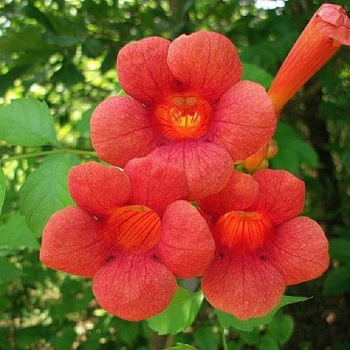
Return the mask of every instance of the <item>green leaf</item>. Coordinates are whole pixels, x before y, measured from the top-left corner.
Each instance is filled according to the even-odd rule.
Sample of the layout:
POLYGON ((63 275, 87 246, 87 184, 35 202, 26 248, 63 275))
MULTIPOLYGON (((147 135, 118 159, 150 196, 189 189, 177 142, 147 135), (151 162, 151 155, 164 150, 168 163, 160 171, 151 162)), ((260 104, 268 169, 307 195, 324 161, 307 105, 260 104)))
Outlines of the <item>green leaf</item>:
POLYGON ((218 349, 219 341, 218 334, 213 332, 213 327, 209 326, 203 326, 201 327, 200 327, 195 331, 194 336, 196 344, 201 350, 218 349))
POLYGON ((341 239, 330 239, 329 241, 330 247, 329 249, 331 257, 347 264, 350 265, 350 241, 347 239, 343 239, 339 238, 341 239))
POLYGON ((2 168, 0 168, 0 214, 1 214, 4 201, 5 197, 6 189, 6 185, 5 176, 3 172, 2 168))
POLYGON ((278 344, 272 337, 267 334, 268 335, 264 335, 259 343, 259 345, 258 349, 261 350, 279 350, 280 348, 278 345, 278 344))
POLYGON ((74 342, 76 338, 77 334, 73 328, 68 327, 59 332, 53 340, 52 343, 55 349, 69 349, 74 342))
POLYGON ((43 12, 36 7, 31 4, 28 4, 23 7, 23 12, 26 16, 27 17, 35 19, 39 23, 40 23, 47 28, 46 29, 50 31, 54 31, 55 30, 52 25, 49 19, 44 12, 43 12))
POLYGON ((273 76, 269 73, 260 67, 256 65, 249 63, 244 63, 243 61, 243 74, 242 79, 244 80, 248 80, 259 83, 260 84, 266 88, 270 86, 273 79, 273 76))
POLYGON ((322 290, 323 294, 327 295, 337 293, 341 293, 345 292, 350 291, 350 267, 344 267, 346 266, 337 268, 334 269, 329 271, 327 274, 323 283, 323 288, 322 290))
POLYGON ((128 321, 114 317, 112 320, 114 322, 112 323, 116 330, 117 328, 118 330, 120 339, 124 342, 130 347, 128 348, 133 348, 133 345, 138 337, 140 332, 139 328, 139 322, 134 322, 128 321))
POLYGON ((319 167, 319 162, 317 154, 310 144, 305 141, 288 125, 282 122, 279 122, 274 136, 273 137, 277 142, 279 151, 276 156, 270 160, 270 162, 273 168, 288 170, 293 173, 297 173, 301 164, 306 163, 313 167, 319 167))
POLYGON ((277 314, 267 326, 267 331, 280 345, 284 345, 289 340, 292 335, 294 328, 294 323, 293 318, 289 315, 277 314))
POLYGON ((283 296, 279 305, 266 315, 262 317, 258 318, 253 318, 246 320, 241 320, 230 314, 228 314, 220 310, 214 310, 217 315, 219 319, 221 324, 225 327, 232 327, 238 330, 243 331, 252 331, 256 327, 267 324, 271 322, 273 317, 279 309, 287 305, 291 304, 305 301, 309 299, 308 297, 283 296))
POLYGON ((60 145, 57 139, 52 116, 46 103, 35 99, 31 99, 21 98, 22 99, 13 100, 11 104, 2 108, 0 111, 0 138, 10 144, 24 146, 35 146, 52 145, 60 147, 60 145))
POLYGON ((26 224, 24 217, 20 216, 19 213, 15 213, 3 226, 0 227, 0 247, 6 247, 18 249, 23 248, 39 249, 39 245, 35 237, 26 224))
POLYGON ((76 128, 78 132, 79 132, 81 137, 88 138, 90 137, 90 121, 92 113, 94 110, 96 106, 94 105, 83 113, 82 115, 82 119, 77 123, 76 128))
MULTIPOLYGON (((31 65, 27 63, 31 61, 26 60, 26 64, 21 65, 20 62, 16 61, 17 65, 13 67, 9 67, 9 71, 6 73, 1 75, 0 93, 0 97, 5 95, 7 90, 14 85, 15 81, 31 68, 31 65)), ((1 48, 1 44, 0 42, 0 46, 1 48)), ((26 55, 24 53, 24 55, 22 57, 26 55)))
POLYGON ((349 138, 346 143, 344 147, 343 151, 341 155, 341 160, 344 166, 346 167, 350 167, 350 138, 349 138))
POLYGON ((88 38, 84 40, 82 47, 82 51, 83 55, 85 55, 91 58, 95 58, 97 57, 103 52, 104 46, 103 42, 101 40, 94 38, 88 38))
POLYGON ((74 164, 71 157, 66 155, 54 155, 46 158, 43 162, 26 180, 20 191, 20 196, 21 214, 25 216, 26 223, 32 231, 36 237, 40 237, 45 224, 53 213, 73 203, 67 188, 67 177, 69 170, 74 164))
POLYGON ((54 82, 61 82, 70 87, 71 86, 80 82, 84 82, 84 75, 77 68, 73 63, 67 60, 64 60, 60 69, 58 70, 52 75, 51 80, 54 82))
POLYGON ((34 344, 38 344, 42 338, 44 340, 47 335, 45 331, 45 326, 38 324, 38 325, 26 327, 27 328, 18 328, 16 331, 16 346, 20 349, 30 349, 34 344))
POLYGON ((62 303, 61 308, 65 314, 72 312, 83 312, 86 308, 86 306, 93 297, 92 291, 90 285, 87 289, 88 284, 83 284, 79 278, 73 277, 68 275, 65 278, 60 288, 62 295, 61 299, 62 303), (79 299, 76 295, 80 295, 79 299))
POLYGON ((245 345, 240 336, 238 339, 230 340, 227 342, 227 346, 229 350, 242 350, 244 345, 245 345))
POLYGON ((8 262, 6 258, 0 257, 0 284, 2 283, 7 284, 11 282, 16 278, 22 274, 22 271, 20 270, 12 264, 8 262))
POLYGON ((242 332, 240 333, 240 337, 244 344, 251 345, 257 345, 260 339, 260 333, 258 329, 253 329, 253 331, 249 332, 242 332))
POLYGON ((46 32, 44 35, 44 42, 54 46, 63 47, 71 47, 75 46, 80 43, 81 38, 71 35, 58 35, 51 32, 46 32))
POLYGON ((194 320, 201 306, 203 299, 203 292, 191 292, 181 287, 179 287, 168 308, 161 313, 147 320, 149 327, 158 332, 160 335, 165 334, 175 334, 188 328, 194 320))
POLYGON ((1 53, 14 54, 12 53, 17 52, 21 53, 28 51, 35 51, 43 53, 47 51, 55 52, 53 51, 57 49, 55 47, 46 43, 44 39, 44 35, 41 29, 41 26, 33 25, 27 25, 25 26, 21 26, 20 30, 7 31, 6 35, 0 36, 0 41, 1 53))
POLYGON ((178 344, 172 347, 165 348, 164 350, 197 350, 197 348, 194 348, 194 347, 187 344, 177 343, 178 344))

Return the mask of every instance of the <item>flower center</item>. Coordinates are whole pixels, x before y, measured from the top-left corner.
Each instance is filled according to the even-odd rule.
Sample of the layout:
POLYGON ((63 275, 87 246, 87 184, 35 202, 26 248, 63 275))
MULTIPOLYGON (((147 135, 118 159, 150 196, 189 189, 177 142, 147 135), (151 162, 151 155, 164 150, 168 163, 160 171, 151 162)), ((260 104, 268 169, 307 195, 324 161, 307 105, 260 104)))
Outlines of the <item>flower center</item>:
POLYGON ((210 116, 212 109, 210 105, 206 100, 191 96, 176 96, 169 99, 164 103, 157 106, 154 113, 156 122, 160 130, 165 137, 171 140, 192 139, 197 139, 204 135, 207 132, 210 116))
POLYGON ((136 252, 143 252, 148 250, 157 244, 160 240, 161 226, 161 221, 158 215, 146 206, 136 205, 131 205, 117 208, 105 223, 104 231, 107 238, 111 243, 126 250, 136 252))
POLYGON ((214 231, 215 237, 220 244, 228 248, 232 251, 252 253, 256 251, 263 246, 267 239, 273 235, 273 227, 269 219, 262 214, 255 212, 233 211, 220 217, 215 226, 214 231))

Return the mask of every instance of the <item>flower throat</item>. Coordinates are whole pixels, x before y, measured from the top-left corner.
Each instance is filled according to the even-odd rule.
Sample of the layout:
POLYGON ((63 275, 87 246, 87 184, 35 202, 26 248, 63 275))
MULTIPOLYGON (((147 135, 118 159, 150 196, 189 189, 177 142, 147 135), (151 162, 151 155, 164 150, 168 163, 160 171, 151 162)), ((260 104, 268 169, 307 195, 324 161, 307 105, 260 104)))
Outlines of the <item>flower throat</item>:
POLYGON ((156 123, 163 135, 170 140, 198 139, 204 135, 207 131, 212 109, 210 105, 206 100, 191 96, 175 96, 166 100, 166 102, 157 106, 155 110, 155 117, 156 123))

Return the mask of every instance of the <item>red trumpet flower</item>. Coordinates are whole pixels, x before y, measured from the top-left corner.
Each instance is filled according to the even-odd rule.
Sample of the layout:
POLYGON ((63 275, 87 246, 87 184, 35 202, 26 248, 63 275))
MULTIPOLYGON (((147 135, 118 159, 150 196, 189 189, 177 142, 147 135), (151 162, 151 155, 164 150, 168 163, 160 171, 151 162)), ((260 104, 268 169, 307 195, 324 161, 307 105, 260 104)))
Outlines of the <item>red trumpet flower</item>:
POLYGON ((277 119, 271 102, 264 88, 256 83, 240 80, 242 73, 242 66, 235 47, 226 37, 214 32, 201 31, 190 35, 182 35, 172 42, 159 37, 152 37, 128 44, 120 50, 117 61, 117 69, 121 87, 132 97, 120 96, 110 97, 101 103, 93 113, 91 121, 91 136, 93 146, 101 159, 111 164, 123 167, 132 158, 145 156, 149 154, 174 164, 185 174, 190 192, 189 196, 196 199, 219 191, 227 183, 234 163, 242 161, 265 145, 274 133, 277 119))
POLYGON ((135 321, 153 316, 164 310, 170 302, 177 289, 176 277, 191 278, 202 274, 212 259, 214 252, 214 242, 206 221, 194 206, 180 198, 188 194, 183 175, 170 166, 156 164, 153 159, 145 159, 130 161, 124 172, 114 167, 108 167, 92 162, 77 166, 70 171, 68 180, 70 192, 78 207, 70 206, 52 215, 44 230, 40 258, 43 263, 51 268, 64 271, 76 275, 93 278, 93 292, 100 306, 113 314, 125 319, 135 321))
POLYGON ((234 171, 228 184, 221 192, 203 199, 199 202, 202 209, 211 216, 214 222, 213 234, 216 245, 216 257, 203 276, 202 287, 206 299, 215 307, 242 319, 263 316, 272 310, 280 301, 286 286, 303 282, 317 277, 323 273, 329 265, 328 242, 321 227, 310 218, 298 216, 304 206, 304 183, 286 171, 265 169, 257 172, 252 176, 234 171))

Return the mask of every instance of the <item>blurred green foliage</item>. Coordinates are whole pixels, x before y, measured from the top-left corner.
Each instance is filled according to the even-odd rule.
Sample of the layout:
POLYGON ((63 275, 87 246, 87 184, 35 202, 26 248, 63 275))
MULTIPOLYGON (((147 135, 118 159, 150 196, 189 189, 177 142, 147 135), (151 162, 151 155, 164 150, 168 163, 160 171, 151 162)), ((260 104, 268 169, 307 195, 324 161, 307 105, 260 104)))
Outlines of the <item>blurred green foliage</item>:
MULTIPOLYGON (((350 315, 350 136, 349 110, 350 57, 348 48, 342 48, 328 64, 306 84, 288 104, 283 112, 280 124, 275 136, 280 146, 279 154, 271 162, 272 167, 287 169, 305 180, 308 192, 305 214, 317 220, 324 228, 331 242, 332 265, 323 279, 292 287, 287 291, 292 295, 305 295, 314 297, 302 305, 286 307, 288 314, 278 313, 268 325, 246 332, 230 327, 223 329, 208 305, 204 303, 194 324, 184 332, 172 336, 155 334, 146 322, 134 323, 120 320, 107 314, 98 307, 91 292, 91 282, 47 269, 38 260, 39 244, 32 231, 39 237, 41 226, 32 227, 29 218, 37 213, 26 212, 25 201, 30 199, 31 191, 38 186, 43 195, 36 205, 37 212, 47 215, 68 202, 68 197, 53 201, 49 197, 50 182, 57 181, 65 186, 62 174, 73 164, 93 157, 89 136, 89 118, 94 106, 109 95, 120 93, 115 67, 116 54, 125 43, 153 35, 163 36, 171 40, 181 34, 203 29, 217 31, 229 37, 236 45, 245 68, 244 78, 259 82, 267 88, 289 50, 307 22, 323 1, 288 0, 282 8, 266 10, 256 7, 254 0, 118 0, 5 0, 0 3, 0 101, 5 107, 13 98, 33 98, 45 101, 51 114, 60 144, 68 153, 80 148, 80 159, 66 155, 45 158, 45 151, 60 150, 50 125, 43 126, 39 114, 28 112, 27 137, 22 143, 12 142, 11 136, 17 138, 13 129, 0 130, 0 152, 4 169, 0 173, 0 188, 6 188, 6 197, 0 191, 0 207, 2 214, 0 221, 0 349, 159 349, 172 346, 176 349, 216 349, 222 346, 221 333, 226 335, 229 349, 316 349, 350 347, 350 332, 347 325, 350 315), (52 146, 35 145, 27 142, 39 127, 44 127, 41 135, 51 140, 52 146), (55 157, 66 157, 66 168, 55 173, 47 170, 55 167, 55 157), (35 180, 36 169, 47 174, 48 181, 43 183, 35 180), (41 206, 47 199, 54 207, 41 206)), ((349 0, 339 0, 335 2, 350 12, 349 0)), ((1 110, 0 119, 5 114, 9 106, 1 110)), ((44 103, 27 108, 44 108, 44 103)))

